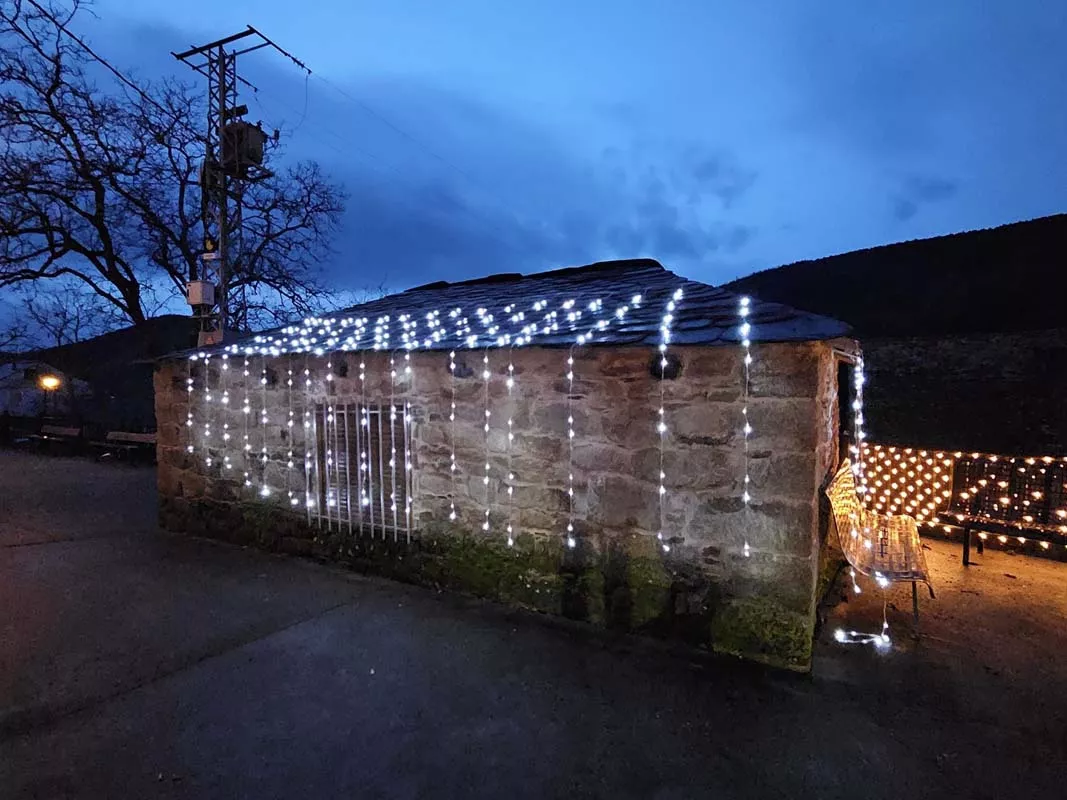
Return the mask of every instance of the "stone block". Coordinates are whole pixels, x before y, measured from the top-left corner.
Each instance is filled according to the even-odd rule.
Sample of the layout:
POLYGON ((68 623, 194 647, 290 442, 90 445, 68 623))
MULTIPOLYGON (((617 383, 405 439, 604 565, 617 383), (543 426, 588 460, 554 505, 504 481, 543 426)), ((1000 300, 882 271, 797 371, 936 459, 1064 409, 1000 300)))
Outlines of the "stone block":
MULTIPOLYGON (((739 492, 743 474, 743 452, 735 448, 696 445, 692 446, 665 446, 662 456, 664 480, 669 492, 673 493, 685 489, 698 489, 704 491, 720 489, 739 492)), ((646 478, 651 482, 658 484, 657 477, 660 471, 660 449, 656 447, 642 450, 636 453, 633 459, 633 475, 646 478)))
POLYGON ((780 344, 760 346, 754 342, 753 353, 753 363, 750 369, 750 392, 753 397, 784 398, 801 398, 816 397, 819 387, 821 344, 809 343, 784 345, 780 344))
POLYGON ((740 497, 712 497, 703 499, 694 506, 688 529, 689 535, 702 543, 716 545, 730 551, 741 552, 746 541, 752 550, 776 554, 806 557, 811 555, 816 537, 813 521, 814 503, 755 502, 746 508, 740 497))
POLYGON ((589 482, 590 506, 588 520, 591 524, 620 529, 633 528, 644 530, 654 530, 658 525, 658 496, 656 486, 627 476, 610 474, 592 476, 589 482))
MULTIPOLYGON (((749 439, 750 452, 764 453, 789 452, 813 452, 817 444, 816 406, 814 399, 800 398, 778 399, 765 398, 752 400, 748 407, 748 415, 753 431, 749 439)), ((738 435, 741 429, 737 427, 738 435)))
POLYGON ((720 653, 735 655, 793 671, 806 672, 810 670, 814 622, 814 614, 801 614, 782 608, 772 601, 761 598, 746 598, 726 601, 715 610, 711 625, 711 638, 713 650, 720 653))
POLYGON ((746 557, 742 551, 732 549, 726 552, 727 568, 720 587, 726 596, 738 598, 761 598, 768 599, 785 609, 802 614, 810 614, 813 610, 814 588, 816 579, 817 561, 811 557, 798 557, 754 550, 746 557))
MULTIPOLYGON (((743 423, 740 407, 725 404, 711 403, 697 403, 678 408, 670 408, 665 414, 665 421, 670 439, 685 443, 719 446, 732 444, 741 434, 743 423)), ((653 421, 652 428, 657 422, 653 421)))
POLYGON ((814 452, 797 452, 775 453, 766 456, 750 458, 748 471, 751 479, 750 492, 754 497, 767 498, 777 498, 801 502, 808 502, 816 496, 815 464, 816 457, 814 452))

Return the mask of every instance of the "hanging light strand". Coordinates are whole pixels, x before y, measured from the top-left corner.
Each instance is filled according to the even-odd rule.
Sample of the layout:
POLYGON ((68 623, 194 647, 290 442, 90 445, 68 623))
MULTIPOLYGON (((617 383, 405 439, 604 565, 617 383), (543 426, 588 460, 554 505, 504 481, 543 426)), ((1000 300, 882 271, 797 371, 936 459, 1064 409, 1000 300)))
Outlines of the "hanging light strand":
POLYGON ((396 369, 395 352, 390 355, 390 389, 389 412, 389 436, 390 444, 388 465, 390 469, 390 508, 393 518, 393 537, 396 542, 397 535, 399 514, 397 505, 396 488, 396 399, 395 394, 397 373, 396 369))
POLYGON ((485 532, 490 531, 490 423, 491 411, 489 405, 489 394, 491 375, 489 365, 488 346, 483 356, 484 405, 485 460, 483 481, 485 488, 485 501, 484 518, 482 527, 485 532))
POLYGON ((261 481, 260 494, 263 498, 270 496, 271 491, 268 482, 268 466, 269 460, 267 442, 268 424, 269 420, 267 408, 267 397, 268 369, 265 355, 262 359, 262 367, 260 380, 261 390, 261 414, 260 418, 261 438, 261 481))
POLYGON ((187 407, 186 424, 187 442, 186 449, 191 455, 195 450, 194 442, 195 436, 193 429, 194 425, 193 405, 194 399, 194 391, 193 364, 198 360, 195 355, 189 358, 187 362, 188 369, 186 382, 187 390, 187 407))
POLYGON ((305 482, 305 503, 308 510, 308 519, 310 523, 317 504, 316 500, 315 489, 317 482, 312 479, 318 468, 314 466, 312 444, 314 437, 313 419, 312 384, 309 356, 305 353, 303 374, 304 380, 304 417, 303 421, 305 456, 304 460, 305 482))
POLYGON ((222 407, 221 412, 223 422, 222 426, 223 432, 222 436, 223 444, 223 468, 227 473, 232 467, 229 451, 231 437, 229 421, 230 403, 229 390, 229 355, 224 353, 221 357, 219 388, 221 392, 220 402, 222 407))
POLYGON ((211 354, 203 355, 204 366, 203 393, 204 423, 203 430, 204 462, 207 467, 211 467, 213 463, 211 445, 211 438, 212 432, 211 428, 212 416, 211 402, 213 398, 210 385, 210 364, 211 354))
POLYGON ((573 410, 574 353, 575 344, 569 349, 566 362, 567 394, 567 437, 568 459, 567 489, 568 499, 568 515, 566 543, 569 548, 573 548, 577 545, 574 533, 574 496, 573 449, 575 436, 573 410))
POLYGON ((867 505, 868 480, 864 462, 864 451, 866 435, 864 428, 863 398, 864 386, 866 381, 864 369, 864 359, 860 356, 855 360, 853 376, 854 388, 853 409, 854 441, 851 447, 853 459, 853 472, 855 477, 856 489, 862 504, 867 505))
POLYGON ((514 433, 513 428, 514 416, 513 391, 515 383, 514 374, 514 367, 512 359, 512 348, 509 346, 509 353, 506 382, 508 402, 507 437, 507 496, 508 504, 507 531, 507 543, 509 547, 514 546, 514 490, 515 476, 513 471, 512 460, 514 433))
POLYGON ((299 504, 293 485, 293 472, 295 464, 294 458, 293 443, 295 420, 294 404, 293 400, 294 372, 292 368, 292 360, 290 360, 287 375, 286 385, 288 412, 286 424, 288 446, 286 459, 286 488, 290 506, 295 506, 299 504))
POLYGON ((249 388, 250 376, 250 361, 247 357, 243 359, 243 375, 242 379, 243 399, 242 407, 243 429, 242 450, 244 458, 244 486, 249 489, 252 485, 252 465, 251 446, 249 428, 249 421, 251 414, 251 409, 249 388))
POLYGON ((668 355, 668 346, 671 340, 671 328, 678 303, 682 300, 683 291, 680 287, 671 296, 661 321, 660 332, 661 340, 659 346, 660 361, 659 404, 656 427, 659 434, 658 511, 659 509, 659 527, 657 537, 665 554, 670 551, 670 546, 664 534, 666 523, 666 477, 664 459, 666 439, 668 434, 665 411, 665 390, 666 370, 669 364, 668 355))
POLYGON ((450 506, 449 519, 454 522, 457 517, 455 504, 457 475, 456 450, 455 446, 456 440, 456 397, 455 374, 456 369, 455 350, 450 350, 449 358, 450 392, 451 396, 449 417, 450 425, 450 465, 451 491, 449 501, 450 506))
MULTIPOLYGON (((752 328, 749 318, 751 307, 750 297, 742 296, 739 302, 739 315, 741 319, 739 330, 743 351, 742 431, 743 435, 743 465, 742 498, 745 511, 749 510, 752 499, 750 491, 751 482, 749 465, 750 438, 753 432, 749 416, 749 404, 751 384, 751 366, 753 362, 751 350, 751 336, 752 328)), ((751 556, 751 549, 747 537, 748 519, 743 524, 744 541, 742 551, 746 558, 751 556)))

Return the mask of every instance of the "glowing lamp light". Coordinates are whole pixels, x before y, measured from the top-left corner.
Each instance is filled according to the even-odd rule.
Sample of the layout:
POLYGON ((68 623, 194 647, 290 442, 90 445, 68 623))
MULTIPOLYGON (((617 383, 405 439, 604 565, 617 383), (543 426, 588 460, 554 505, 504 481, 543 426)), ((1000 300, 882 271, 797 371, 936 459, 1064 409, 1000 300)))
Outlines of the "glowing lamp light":
POLYGON ((53 391, 59 388, 62 382, 58 376, 50 374, 47 374, 40 377, 39 382, 39 386, 46 391, 53 391))

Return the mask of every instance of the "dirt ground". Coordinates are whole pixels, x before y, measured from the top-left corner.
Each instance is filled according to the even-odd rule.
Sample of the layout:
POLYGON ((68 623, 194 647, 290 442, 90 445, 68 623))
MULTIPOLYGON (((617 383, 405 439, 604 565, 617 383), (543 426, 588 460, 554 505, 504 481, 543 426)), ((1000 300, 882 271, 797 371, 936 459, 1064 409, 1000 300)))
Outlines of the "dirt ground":
POLYGON ((814 674, 800 677, 604 635, 459 597, 353 575, 336 568, 159 532, 152 470, 0 451, 0 796, 52 798, 609 797, 614 798, 791 797, 1064 797, 1067 751, 1067 564, 990 551, 964 570, 958 544, 931 540, 928 553, 938 597, 921 596, 921 635, 914 639, 908 586, 888 591, 889 648, 836 642, 834 630, 880 631, 883 594, 868 583, 830 610, 818 638, 814 674))

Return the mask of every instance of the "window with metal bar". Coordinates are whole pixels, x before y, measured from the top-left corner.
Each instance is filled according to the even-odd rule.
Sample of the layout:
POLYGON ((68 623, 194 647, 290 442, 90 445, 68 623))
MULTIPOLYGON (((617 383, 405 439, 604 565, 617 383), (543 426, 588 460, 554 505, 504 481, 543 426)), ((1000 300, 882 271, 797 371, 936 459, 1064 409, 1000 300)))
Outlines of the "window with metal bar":
POLYGON ((392 532, 395 538, 400 532, 410 537, 413 510, 411 493, 412 473, 410 411, 403 405, 365 405, 361 403, 335 402, 316 406, 316 448, 318 511, 316 515, 320 524, 330 530, 348 530, 368 534, 392 532))

